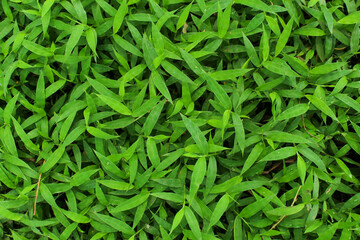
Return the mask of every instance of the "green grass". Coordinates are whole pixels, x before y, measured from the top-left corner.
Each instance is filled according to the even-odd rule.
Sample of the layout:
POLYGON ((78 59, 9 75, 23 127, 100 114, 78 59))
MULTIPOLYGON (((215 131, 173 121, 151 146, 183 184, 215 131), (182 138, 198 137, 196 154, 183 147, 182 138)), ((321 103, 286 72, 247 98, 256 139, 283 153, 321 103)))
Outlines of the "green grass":
POLYGON ((84 239, 165 239, 213 239, 258 240, 285 239, 354 240, 360 238, 360 169, 360 72, 359 57, 360 19, 360 0, 234 0, 206 1, 160 0, 0 0, 0 239, 80 240, 84 239))

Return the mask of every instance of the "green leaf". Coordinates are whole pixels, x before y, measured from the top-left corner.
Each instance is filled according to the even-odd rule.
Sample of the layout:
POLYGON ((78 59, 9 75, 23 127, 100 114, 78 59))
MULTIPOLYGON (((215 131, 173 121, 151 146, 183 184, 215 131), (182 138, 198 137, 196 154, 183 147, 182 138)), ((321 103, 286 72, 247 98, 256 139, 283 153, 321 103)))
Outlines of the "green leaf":
POLYGON ((119 8, 116 13, 114 17, 113 24, 113 32, 114 34, 118 32, 121 26, 124 19, 124 18, 128 12, 127 0, 122 0, 122 1, 119 8))
POLYGON ((275 56, 279 55, 286 45, 290 36, 292 29, 293 22, 293 18, 291 18, 288 22, 283 31, 279 37, 279 38, 276 45, 275 50, 275 56))
POLYGON ((114 110, 119 113, 125 115, 131 115, 132 113, 126 106, 116 99, 113 98, 105 95, 101 95, 97 94, 98 97, 105 103, 114 110))
POLYGON ((168 154, 168 156, 160 162, 160 164, 156 167, 156 171, 162 171, 167 168, 177 160, 183 154, 185 150, 182 148, 181 148, 168 154))
POLYGON ((181 222, 184 216, 185 212, 185 208, 184 207, 182 208, 175 214, 173 222, 171 228, 170 233, 172 233, 181 222))
POLYGON ((133 197, 125 201, 118 206, 111 210, 112 213, 115 213, 129 210, 137 207, 145 202, 149 198, 149 194, 147 193, 143 193, 145 194, 140 194, 133 197))
POLYGON ((317 240, 321 240, 332 239, 335 234, 335 233, 338 228, 339 224, 339 222, 338 222, 334 224, 333 224, 324 231, 320 233, 318 238, 317 239, 317 240))
MULTIPOLYGON (((134 117, 138 117, 143 115, 150 111, 155 107, 158 102, 160 98, 161 97, 154 97, 144 103, 139 107, 134 110, 132 116, 134 117)), ((135 103, 134 104, 135 106, 135 103)))
POLYGON ((222 123, 221 134, 223 140, 224 138, 225 130, 228 124, 231 112, 230 110, 226 110, 223 115, 222 119, 222 123))
POLYGON ((223 196, 222 196, 216 205, 214 210, 210 218, 210 222, 208 226, 207 231, 209 231, 211 227, 215 225, 220 219, 227 209, 230 202, 229 196, 226 194, 223 196))
POLYGON ((161 65, 164 69, 167 72, 172 76, 180 81, 184 83, 188 83, 193 84, 195 83, 185 74, 181 71, 175 66, 167 61, 163 61, 162 60, 161 65))
POLYGON ((210 75, 205 73, 206 74, 202 74, 201 77, 206 80, 208 85, 209 85, 210 90, 213 92, 216 97, 224 107, 225 109, 230 110, 232 109, 232 106, 231 101, 229 97, 223 87, 220 86, 210 75))
POLYGON ((238 176, 232 178, 220 184, 214 186, 210 192, 211 193, 218 193, 225 192, 233 186, 242 182, 242 176, 238 175, 238 176))
POLYGON ((11 19, 9 20, 13 21, 13 15, 11 10, 8 4, 7 0, 2 0, 1 4, 2 3, 3 10, 8 19, 11 19))
POLYGON ((18 154, 14 138, 11 131, 10 126, 6 125, 2 135, 3 135, 2 138, 4 145, 11 154, 15 156, 18 156, 18 154))
POLYGON ((224 38, 228 30, 230 23, 230 16, 232 7, 232 3, 230 2, 227 6, 223 13, 220 6, 220 4, 218 4, 218 18, 217 18, 218 34, 219 38, 224 38))
POLYGON ((149 40, 145 33, 142 41, 142 47, 144 55, 144 59, 147 66, 151 71, 154 71, 158 66, 158 64, 155 68, 154 61, 158 56, 154 47, 153 46, 153 45, 149 40))
POLYGON ((299 143, 310 143, 310 140, 307 139, 299 135, 292 134, 284 132, 278 131, 270 131, 265 133, 266 137, 271 140, 276 142, 280 142, 299 143))
POLYGON ((336 63, 329 63, 318 66, 310 70, 310 73, 313 74, 318 74, 316 75, 325 74, 331 72, 335 70, 337 70, 343 66, 347 64, 343 62, 338 62, 336 63))
POLYGON ((251 62, 257 67, 261 66, 260 65, 260 61, 258 56, 254 47, 250 41, 243 32, 243 37, 245 46, 247 53, 250 58, 251 62))
POLYGON ((260 25, 262 24, 262 23, 265 19, 265 14, 263 13, 261 14, 256 14, 251 20, 246 27, 246 32, 250 32, 254 30, 260 25))
POLYGON ((227 70, 217 71, 210 74, 210 76, 214 79, 218 81, 227 80, 232 79, 230 80, 234 80, 237 78, 241 76, 243 76, 247 73, 253 69, 229 69, 227 70))
POLYGON ((11 123, 12 118, 11 118, 15 109, 16 103, 19 97, 20 93, 17 93, 13 98, 9 100, 3 112, 3 116, 4 122, 5 124, 10 125, 11 123))
POLYGON ((204 195, 206 196, 211 190, 215 183, 217 171, 217 163, 215 157, 211 156, 209 159, 208 168, 206 174, 205 191, 204 195))
POLYGON ((72 186, 79 186, 90 180, 90 177, 95 174, 95 173, 99 171, 98 169, 93 169, 95 170, 91 170, 82 172, 78 172, 72 176, 70 184, 72 186))
POLYGON ((192 5, 193 2, 190 3, 190 4, 185 7, 180 15, 176 25, 176 30, 181 29, 179 28, 183 27, 187 20, 191 9, 192 5))
POLYGON ((0 216, 6 219, 8 219, 14 221, 19 221, 22 217, 23 219, 24 215, 12 212, 1 206, 0 207, 0 216))
POLYGON ((49 57, 53 56, 53 52, 46 48, 40 45, 25 39, 22 42, 23 46, 30 51, 40 56, 49 57))
POLYGON ((315 163, 319 168, 321 170, 325 172, 326 172, 326 168, 324 163, 322 159, 309 148, 304 145, 299 145, 298 147, 300 154, 301 154, 307 158, 311 161, 315 163))
POLYGON ((243 167, 241 171, 241 175, 243 175, 246 171, 250 169, 250 168, 256 161, 262 152, 264 148, 262 143, 258 143, 252 150, 251 152, 247 158, 243 167))
POLYGON ((125 178, 125 174, 111 161, 106 157, 100 153, 96 151, 95 152, 96 155, 100 161, 103 168, 106 172, 112 174, 114 178, 116 175, 116 177, 125 178))
POLYGON ((96 51, 97 43, 97 33, 95 29, 93 28, 89 28, 85 33, 86 39, 88 44, 90 48, 93 52, 95 55, 96 57, 97 55, 96 51))
POLYGON ((99 183, 109 188, 117 190, 121 190, 123 191, 132 189, 134 187, 130 184, 125 182, 123 182, 112 180, 98 180, 99 183))
MULTIPOLYGON (((160 59, 162 60, 162 57, 164 53, 164 41, 163 36, 158 28, 155 24, 152 24, 152 38, 155 49, 157 54, 161 57, 160 59)), ((159 65, 158 63, 157 66, 159 65)))
POLYGON ((63 143, 64 146, 68 146, 69 145, 79 138, 85 131, 87 126, 81 125, 71 131, 66 137, 63 143))
MULTIPOLYGON (((12 47, 12 51, 16 53, 22 45, 22 43, 26 35, 27 34, 23 31, 17 33, 12 47)), ((1 1, 5 1, 7 0, 3 0, 1 1)))
POLYGON ((61 145, 47 158, 45 162, 41 167, 39 171, 42 173, 46 172, 52 168, 61 158, 63 155, 65 151, 65 147, 62 145, 61 145))
POLYGON ((265 62, 266 62, 269 56, 270 50, 270 37, 268 32, 263 25, 262 30, 263 28, 263 33, 260 41, 259 54, 262 58, 262 61, 265 62))
POLYGON ((209 151, 208 148, 208 144, 206 139, 204 135, 196 124, 184 115, 181 115, 182 118, 184 122, 185 126, 191 135, 193 139, 197 145, 200 150, 202 154, 207 155, 209 151))
POLYGON ((235 219, 234 224, 234 239, 237 240, 242 240, 243 238, 242 225, 242 221, 240 217, 239 218, 239 214, 235 219))
POLYGON ((13 116, 10 116, 14 125, 15 130, 18 135, 23 143, 25 144, 26 148, 27 148, 31 151, 39 151, 39 149, 38 145, 36 145, 31 141, 30 137, 29 137, 21 126, 13 116))
POLYGON ((360 193, 358 193, 356 194, 346 201, 342 206, 340 210, 342 211, 346 211, 347 210, 356 208, 359 204, 360 206, 360 193))
POLYGON ((45 81, 43 73, 41 71, 41 73, 38 80, 36 90, 36 94, 35 105, 40 108, 44 108, 45 106, 45 98, 46 100, 45 93, 45 81))
POLYGON ((68 40, 66 46, 65 52, 65 56, 67 56, 71 55, 72 52, 75 47, 79 41, 83 33, 85 26, 81 24, 82 25, 75 25, 77 26, 73 27, 72 32, 69 39, 68 40))
POLYGON ((89 223, 91 221, 90 218, 87 217, 83 215, 79 214, 78 213, 65 210, 62 210, 62 211, 66 217, 67 217, 71 220, 78 223, 89 223))
POLYGON ((247 1, 245 0, 235 0, 235 3, 237 3, 256 9, 261 10, 261 11, 273 13, 273 12, 272 8, 265 3, 260 0, 247 1))
POLYGON ((280 36, 281 32, 276 18, 274 17, 272 17, 268 15, 265 16, 267 17, 265 17, 270 28, 277 36, 280 36))
POLYGON ((157 148, 155 140, 151 138, 148 138, 146 142, 146 144, 147 154, 150 161, 154 167, 158 166, 160 162, 160 157, 159 157, 157 148))
POLYGON ((291 118, 299 116, 304 114, 308 111, 309 107, 307 104, 298 104, 296 105, 291 107, 287 109, 281 113, 280 113, 276 119, 278 121, 286 120, 291 118))
POLYGON ((129 235, 135 234, 134 230, 127 224, 123 221, 113 217, 107 215, 96 213, 95 214, 96 218, 100 219, 104 224, 108 225, 113 228, 120 232, 122 232, 129 235))
POLYGON ((342 18, 337 22, 340 24, 353 24, 360 23, 360 11, 355 11, 357 12, 354 12, 342 18))
POLYGON ((62 88, 66 82, 65 80, 60 80, 58 81, 57 81, 52 84, 45 89, 45 98, 48 98, 62 88))
POLYGON ((152 196, 168 201, 174 202, 177 203, 184 203, 184 197, 178 194, 173 193, 169 192, 157 192, 155 193, 151 193, 152 196))
POLYGON ((306 164, 302 157, 300 156, 302 155, 297 154, 297 167, 299 174, 299 175, 300 176, 303 186, 305 182, 306 172, 306 164))
POLYGON ((64 141, 64 140, 68 133, 73 122, 76 115, 76 112, 72 113, 71 113, 67 119, 66 119, 61 127, 60 132, 60 141, 64 141))
POLYGON ((320 6, 322 11, 327 24, 329 29, 330 33, 333 34, 333 30, 334 20, 332 14, 328 8, 327 9, 326 4, 321 4, 320 6))
POLYGON ((7 88, 10 81, 11 77, 13 73, 18 67, 18 62, 15 62, 11 64, 7 70, 4 77, 3 82, 3 91, 5 94, 5 96, 7 92, 7 88))
POLYGON ((270 202, 274 197, 274 195, 272 195, 267 197, 259 199, 243 208, 238 216, 244 218, 249 218, 253 216, 257 213, 265 208, 270 202))
POLYGON ((269 81, 263 84, 256 88, 256 90, 261 91, 270 91, 277 87, 279 85, 283 83, 285 79, 284 77, 281 77, 274 80, 270 81, 269 81))
POLYGON ((94 127, 89 126, 85 128, 87 129, 87 131, 92 135, 98 138, 103 139, 107 139, 107 140, 116 138, 119 136, 112 135, 105 132, 99 129, 94 127))
POLYGON ((360 112, 360 103, 355 100, 347 95, 345 94, 336 94, 335 97, 344 103, 358 112, 360 112))
POLYGON ((244 154, 245 146, 245 131, 243 125, 242 120, 239 116, 238 114, 234 113, 232 114, 232 118, 235 130, 235 136, 236 142, 239 146, 242 152, 242 154, 244 154))
POLYGON ((117 13, 116 9, 111 6, 110 4, 103 0, 96 0, 97 4, 108 14, 111 16, 113 16, 117 13))
POLYGON ((129 52, 137 56, 142 57, 143 57, 143 55, 139 49, 124 39, 118 35, 116 35, 116 34, 112 36, 115 41, 120 47, 129 52))
POLYGON ((11 188, 12 188, 12 189, 16 187, 12 180, 10 179, 9 178, 9 172, 2 168, 0 168, 0 182, 2 182, 6 187, 11 188))
POLYGON ((322 112, 333 119, 333 120, 338 121, 338 118, 337 120, 336 116, 329 106, 322 100, 319 98, 313 95, 306 95, 306 96, 312 104, 322 112))
POLYGON ((322 36, 326 35, 324 31, 320 29, 316 28, 306 27, 302 27, 304 28, 300 28, 294 31, 293 34, 299 35, 310 36, 322 36))
POLYGON ((192 232, 196 238, 197 239, 201 240, 202 238, 202 236, 200 228, 199 223, 196 217, 192 211, 189 207, 185 207, 185 216, 189 226, 192 232))
POLYGON ((122 76, 121 80, 125 83, 126 83, 132 80, 142 73, 146 69, 146 65, 144 64, 140 64, 138 65, 127 72, 122 76))
POLYGON ((197 160, 195 165, 193 171, 191 178, 190 184, 190 188, 189 192, 190 198, 189 202, 191 203, 193 200, 198 190, 204 179, 206 172, 206 159, 203 157, 202 157, 197 160))
POLYGON ((344 162, 338 158, 335 158, 336 161, 339 166, 350 179, 353 178, 353 177, 350 170, 344 162))
POLYGON ((43 183, 41 181, 39 188, 40 193, 41 195, 45 200, 53 209, 58 209, 58 207, 52 194, 48 187, 43 183))
POLYGON ((278 216, 286 216, 295 214, 301 211, 305 206, 305 204, 298 204, 298 205, 291 207, 281 207, 270 210, 269 210, 265 213, 278 216))
POLYGON ((181 48, 179 50, 181 54, 182 57, 193 72, 199 76, 200 76, 205 72, 202 65, 195 59, 192 55, 181 48))
POLYGON ((285 75, 291 77, 299 77, 299 76, 296 72, 292 70, 288 64, 283 60, 278 58, 274 58, 272 61, 268 61, 263 64, 265 68, 272 72, 276 73, 280 75, 285 75))
POLYGON ((153 71, 151 75, 151 79, 154 83, 156 87, 165 98, 172 104, 173 104, 172 98, 170 93, 163 78, 158 72, 159 71, 153 71))
POLYGON ((284 148, 280 148, 272 152, 271 152, 261 159, 260 162, 265 161, 269 161, 280 160, 288 158, 295 155, 297 153, 297 149, 294 147, 282 147, 284 148))
POLYGON ((184 59, 187 63, 192 69, 192 70, 202 78, 207 81, 208 84, 211 90, 219 100, 224 106, 226 109, 230 110, 232 107, 232 105, 229 97, 225 91, 210 75, 205 72, 199 62, 188 53, 181 49, 180 50, 180 51, 184 59))
POLYGON ((143 126, 144 133, 147 137, 148 136, 150 135, 160 116, 160 115, 165 103, 165 101, 162 101, 151 111, 146 120, 143 126))

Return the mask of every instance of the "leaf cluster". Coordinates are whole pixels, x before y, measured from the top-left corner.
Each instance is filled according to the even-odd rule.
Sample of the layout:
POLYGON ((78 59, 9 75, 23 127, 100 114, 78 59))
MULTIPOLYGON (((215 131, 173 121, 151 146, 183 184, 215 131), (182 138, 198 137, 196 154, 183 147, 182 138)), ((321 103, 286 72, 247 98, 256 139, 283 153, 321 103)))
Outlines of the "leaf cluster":
POLYGON ((360 66, 359 62, 360 14, 358 0, 272 0, 199 0, 195 1, 179 0, 0 0, 0 239, 91 239, 166 239, 246 239, 250 240, 291 239, 333 239, 350 240, 359 238, 360 204, 359 182, 360 128, 360 66))

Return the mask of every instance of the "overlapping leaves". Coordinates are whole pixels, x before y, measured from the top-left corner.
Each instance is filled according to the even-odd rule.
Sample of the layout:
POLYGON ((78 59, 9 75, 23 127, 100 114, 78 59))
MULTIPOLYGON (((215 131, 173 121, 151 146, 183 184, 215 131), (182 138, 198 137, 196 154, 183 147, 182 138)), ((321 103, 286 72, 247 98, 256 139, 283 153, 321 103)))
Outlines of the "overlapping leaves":
POLYGON ((2 0, 0 11, 0 185, 2 203, 0 207, 0 238, 5 239, 279 239, 356 239, 359 235, 359 174, 360 134, 359 67, 358 60, 360 29, 359 1, 277 0, 270 2, 260 0, 186 1, 125 0, 121 1, 81 0, 64 1, 2 0))

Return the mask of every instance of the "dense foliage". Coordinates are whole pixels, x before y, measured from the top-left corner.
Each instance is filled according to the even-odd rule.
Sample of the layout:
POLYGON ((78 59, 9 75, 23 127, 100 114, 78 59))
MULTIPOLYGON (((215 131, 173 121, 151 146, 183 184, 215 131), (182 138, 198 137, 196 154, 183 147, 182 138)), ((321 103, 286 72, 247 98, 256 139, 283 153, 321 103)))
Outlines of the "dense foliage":
POLYGON ((360 21, 359 0, 219 0, 162 0, 0 0, 0 239, 142 239, 236 239, 255 240, 286 239, 358 239, 360 235, 360 217, 359 168, 360 140, 359 55, 360 21))

